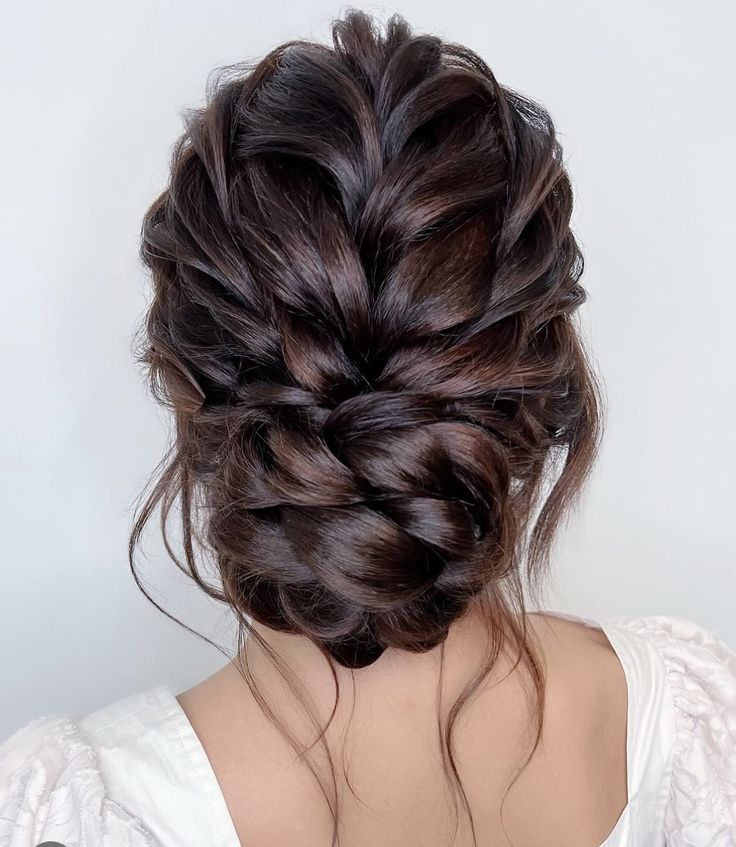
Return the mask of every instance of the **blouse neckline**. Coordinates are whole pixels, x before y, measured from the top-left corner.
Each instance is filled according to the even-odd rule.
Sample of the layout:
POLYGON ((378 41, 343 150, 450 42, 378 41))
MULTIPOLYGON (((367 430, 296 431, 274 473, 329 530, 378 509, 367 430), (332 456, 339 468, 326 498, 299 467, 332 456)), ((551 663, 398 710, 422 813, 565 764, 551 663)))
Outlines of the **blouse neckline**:
POLYGON ((164 684, 114 702, 82 719, 79 724, 83 734, 95 750, 101 773, 108 792, 122 807, 138 811, 145 826, 158 843, 188 844, 195 835, 213 847, 242 847, 223 793, 208 756, 192 725, 171 689, 164 684), (141 761, 146 763, 147 780, 129 778, 141 761), (150 785, 155 785, 155 796, 151 794, 150 785))

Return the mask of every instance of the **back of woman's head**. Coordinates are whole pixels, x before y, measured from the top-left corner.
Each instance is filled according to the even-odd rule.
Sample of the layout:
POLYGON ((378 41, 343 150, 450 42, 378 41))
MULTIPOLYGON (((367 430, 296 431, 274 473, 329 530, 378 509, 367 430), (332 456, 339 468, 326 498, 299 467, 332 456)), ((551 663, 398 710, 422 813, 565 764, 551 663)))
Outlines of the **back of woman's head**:
POLYGON ((590 469, 600 431, 597 388, 571 315, 586 297, 578 282, 583 262, 570 226, 572 193, 552 124, 544 109, 499 84, 485 63, 470 50, 413 32, 397 15, 382 29, 363 13, 351 12, 333 24, 333 47, 298 40, 278 47, 254 66, 228 68, 210 88, 206 106, 187 113, 186 130, 175 148, 169 185, 145 215, 141 253, 152 274, 154 294, 145 322, 144 354, 156 396, 177 412, 174 449, 133 535, 159 502, 167 513, 176 495, 181 496, 187 570, 235 610, 274 629, 307 635, 344 666, 364 667, 391 646, 420 652, 438 645, 473 599, 486 597, 500 610, 520 584, 525 564, 534 569, 547 559, 554 532, 590 469), (195 506, 203 517, 201 540, 214 554, 222 589, 207 585, 197 570, 192 545, 195 506), (562 458, 554 483, 544 491, 553 459, 562 458))

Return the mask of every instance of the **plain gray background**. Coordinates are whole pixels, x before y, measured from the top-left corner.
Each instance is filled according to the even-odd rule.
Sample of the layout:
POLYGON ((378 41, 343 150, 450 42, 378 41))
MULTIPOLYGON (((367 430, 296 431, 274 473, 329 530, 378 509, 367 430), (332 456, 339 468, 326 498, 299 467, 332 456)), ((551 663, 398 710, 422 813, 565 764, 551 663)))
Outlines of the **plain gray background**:
MULTIPOLYGON (((166 445, 167 420, 145 393, 129 347, 144 306, 146 279, 136 257, 142 212, 165 183, 170 148, 181 130, 180 109, 201 103, 208 72, 221 64, 259 57, 278 42, 297 36, 323 39, 340 7, 327 2, 196 2, 139 0, 59 3, 46 0, 5 6, 0 46, 2 89, 2 349, 1 432, 3 544, 0 623, 3 687, 0 703, 0 737, 39 714, 63 710, 78 714, 159 682, 180 691, 223 662, 219 654, 162 617, 137 593, 127 568, 126 545, 134 501, 166 445)), ((500 81, 543 101, 556 120, 576 191, 575 227, 587 259, 585 283, 591 297, 583 315, 607 390, 608 421, 603 451, 581 508, 559 543, 548 606, 590 616, 661 613, 689 617, 709 626, 736 647, 734 505, 734 243, 736 239, 734 121, 736 6, 728 1, 645 0, 485 3, 407 0, 397 7, 363 6, 382 15, 399 10, 415 27, 474 47, 492 65, 500 81)), ((228 617, 190 590, 163 555, 155 535, 148 538, 144 573, 156 596, 194 627, 228 643, 228 617)))

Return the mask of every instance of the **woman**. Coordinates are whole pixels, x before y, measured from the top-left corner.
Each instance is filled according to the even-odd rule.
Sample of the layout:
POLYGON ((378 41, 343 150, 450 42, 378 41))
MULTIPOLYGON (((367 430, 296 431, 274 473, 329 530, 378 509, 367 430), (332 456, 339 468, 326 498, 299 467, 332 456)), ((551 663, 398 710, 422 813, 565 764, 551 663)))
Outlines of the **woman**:
POLYGON ((280 46, 253 67, 220 77, 205 108, 192 112, 173 156, 170 183, 145 216, 141 250, 155 285, 141 346, 154 391, 175 413, 176 443, 132 530, 131 559, 150 515, 181 502, 184 567, 204 590, 230 606, 242 629, 237 654, 220 672, 176 697, 163 685, 81 718, 43 717, 17 732, 0 751, 0 843, 14 845, 266 845, 596 847, 724 847, 736 844, 736 657, 708 631, 693 623, 662 617, 595 622, 525 611, 526 590, 544 573, 555 531, 577 499, 595 456, 601 432, 599 391, 575 324, 575 310, 584 300, 581 253, 570 229, 572 195, 553 125, 543 108, 501 85, 473 51, 413 32, 397 15, 382 30, 363 13, 351 12, 333 25, 333 47, 298 41, 280 46), (215 580, 198 563, 197 544, 213 556, 215 580))

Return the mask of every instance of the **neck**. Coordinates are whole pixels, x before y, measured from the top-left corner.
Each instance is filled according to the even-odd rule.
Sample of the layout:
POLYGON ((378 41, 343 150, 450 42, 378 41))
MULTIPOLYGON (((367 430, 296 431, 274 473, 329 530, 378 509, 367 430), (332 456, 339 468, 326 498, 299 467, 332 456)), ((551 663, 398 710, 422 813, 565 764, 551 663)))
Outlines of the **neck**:
MULTIPOLYGON (((452 625, 444 644, 422 653, 390 648, 373 664, 356 672, 336 664, 333 671, 323 652, 306 636, 277 632, 258 623, 251 625, 256 637, 249 637, 243 650, 234 663, 235 667, 247 666, 251 677, 259 689, 277 694, 276 689, 283 690, 284 678, 268 655, 271 650, 284 672, 293 676, 309 695, 329 703, 334 702, 335 680, 343 691, 354 686, 365 691, 375 688, 382 689, 388 685, 400 695, 403 688, 408 693, 437 685, 441 669, 444 690, 449 696, 462 690, 472 676, 487 663, 489 652, 488 625, 479 606, 472 605, 466 614, 452 625)), ((508 672, 516 657, 512 639, 506 637, 489 680, 508 672)))

